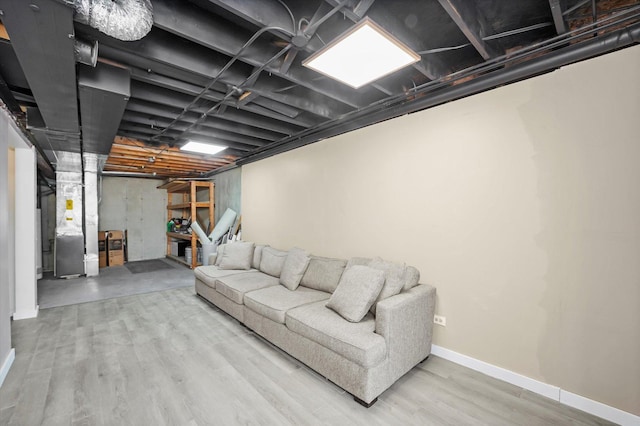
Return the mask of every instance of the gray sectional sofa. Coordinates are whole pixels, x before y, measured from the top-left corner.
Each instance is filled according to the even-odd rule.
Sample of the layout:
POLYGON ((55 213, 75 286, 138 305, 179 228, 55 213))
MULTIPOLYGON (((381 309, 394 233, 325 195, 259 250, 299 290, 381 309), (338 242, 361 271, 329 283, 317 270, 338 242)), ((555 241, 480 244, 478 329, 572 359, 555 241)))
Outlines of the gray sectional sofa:
POLYGON ((255 332, 352 394, 356 401, 368 407, 374 403, 379 395, 430 354, 436 290, 432 286, 418 283, 419 273, 416 268, 379 259, 355 258, 347 260, 313 256, 298 248, 284 251, 248 242, 235 242, 220 246, 207 265, 195 268, 195 289, 198 294, 255 332))

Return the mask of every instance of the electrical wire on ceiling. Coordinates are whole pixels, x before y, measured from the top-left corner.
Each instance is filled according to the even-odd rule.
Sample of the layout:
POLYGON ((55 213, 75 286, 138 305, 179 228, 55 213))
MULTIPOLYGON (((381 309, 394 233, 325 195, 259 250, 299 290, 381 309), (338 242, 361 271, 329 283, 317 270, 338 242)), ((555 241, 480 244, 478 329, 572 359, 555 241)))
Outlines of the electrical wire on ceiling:
MULTIPOLYGON (((151 137, 151 140, 159 141, 163 135, 175 125, 206 93, 220 78, 241 56, 263 33, 274 31, 279 31, 292 38, 296 36, 295 29, 296 28, 294 15, 282 0, 278 0, 287 10, 292 19, 293 31, 277 26, 270 26, 264 27, 255 32, 252 36, 212 79, 207 84, 198 95, 194 97, 188 105, 183 108, 179 115, 175 118, 162 130, 157 134, 151 137)), ((255 70, 237 87, 240 89, 249 81, 253 81, 262 71, 292 48, 292 44, 290 43, 255 70)), ((206 119, 210 113, 214 111, 222 105, 230 98, 234 95, 234 91, 229 91, 223 98, 212 107, 205 112, 194 122, 189 125, 182 133, 185 134, 206 119)), ((336 13, 350 1, 348 0, 343 0, 334 7, 321 18, 313 24, 305 29, 305 32, 315 32, 319 25, 320 25, 336 13)))

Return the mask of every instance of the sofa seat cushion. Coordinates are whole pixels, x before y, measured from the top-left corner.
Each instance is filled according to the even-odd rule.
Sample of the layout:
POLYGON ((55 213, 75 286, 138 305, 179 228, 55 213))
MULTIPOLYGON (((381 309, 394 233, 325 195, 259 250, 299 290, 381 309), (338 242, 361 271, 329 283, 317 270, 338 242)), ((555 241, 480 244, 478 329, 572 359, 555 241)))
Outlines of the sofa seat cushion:
POLYGON ((288 310, 310 303, 327 300, 331 295, 328 293, 303 287, 299 287, 293 291, 288 289, 283 286, 276 286, 250 292, 245 295, 244 302, 247 308, 275 322, 285 324, 285 315, 288 310))
POLYGON ((225 277, 233 275, 244 274, 252 272, 253 271, 241 270, 223 270, 213 265, 209 265, 205 266, 200 266, 194 269, 194 273, 195 277, 204 283, 211 288, 215 288, 215 283, 218 278, 225 277))
POLYGON ((279 279, 263 273, 257 271, 223 277, 217 280, 215 290, 236 303, 240 304, 244 304, 244 297, 246 293, 252 291, 272 286, 279 286, 279 279))
POLYGON ((375 333, 375 319, 370 312, 359 322, 355 323, 347 321, 334 311, 326 307, 326 301, 321 301, 289 310, 286 315, 285 324, 290 330, 311 340, 329 349, 363 367, 369 368, 377 365, 386 358, 386 345, 383 337, 375 333))

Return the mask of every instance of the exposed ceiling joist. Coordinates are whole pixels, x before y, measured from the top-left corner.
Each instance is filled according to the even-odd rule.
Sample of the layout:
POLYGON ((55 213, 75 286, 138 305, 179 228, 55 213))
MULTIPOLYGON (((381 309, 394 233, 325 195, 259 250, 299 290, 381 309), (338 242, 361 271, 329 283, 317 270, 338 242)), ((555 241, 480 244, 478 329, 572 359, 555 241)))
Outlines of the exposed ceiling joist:
POLYGON ((564 18, 563 11, 563 5, 564 1, 558 0, 549 0, 549 4, 551 9, 553 19, 557 34, 563 34, 567 32, 567 25, 564 18))
MULTIPOLYGON (((155 0, 154 5, 154 22, 156 26, 174 34, 231 57, 237 57, 241 61, 255 67, 265 63, 276 54, 279 49, 262 38, 258 37, 251 45, 247 42, 253 38, 251 34, 244 35, 224 20, 210 16, 203 15, 197 8, 184 5, 176 8, 176 3, 165 0, 155 0)), ((284 73, 279 70, 279 63, 274 66, 267 67, 267 71, 298 85, 323 94, 328 97, 354 108, 362 107, 378 99, 359 92, 347 90, 341 85, 330 80, 313 80, 317 75, 312 71, 302 67, 291 69, 284 73)), ((266 31, 264 27, 259 31, 266 31)))
POLYGON ((8 86, 1 74, 0 77, 0 97, 4 103, 7 107, 12 113, 17 114, 21 113, 22 111, 19 104, 13 94, 11 90, 8 86))
POLYGON ((477 7, 477 3, 464 0, 438 0, 442 6, 482 57, 487 60, 497 55, 494 49, 486 43, 482 38, 486 35, 487 24, 484 20, 483 13, 477 7))
POLYGON ((289 16, 289 10, 281 3, 276 0, 262 0, 259 2, 248 2, 244 0, 209 0, 210 2, 247 21, 258 27, 272 27, 285 29, 282 31, 273 30, 273 32, 281 36, 291 36, 295 34, 296 30, 296 24, 293 17, 289 16))
MULTIPOLYGON (((89 148, 91 139, 102 140, 117 127, 117 135, 138 139, 135 147, 114 147, 111 170, 143 176, 154 164, 157 177, 187 177, 203 176, 279 152, 460 97, 508 77, 518 68, 518 78, 530 77, 520 66, 535 63, 536 74, 553 67, 537 58, 549 58, 587 42, 603 43, 601 54, 638 41, 636 25, 640 20, 640 0, 521 0, 517 2, 445 0, 419 2, 359 0, 263 0, 255 3, 244 0, 152 0, 157 19, 150 33, 138 41, 123 42, 73 19, 73 1, 35 0, 24 3, 13 0, 0 0, 0 9, 5 10, 0 27, 0 94, 19 121, 27 110, 27 126, 35 143, 49 159, 55 158, 54 150, 79 151, 82 143, 89 148), (370 18, 423 57, 421 61, 355 90, 302 66, 302 61, 364 18, 370 18), (98 62, 130 72, 132 79, 130 97, 120 118, 106 113, 103 121, 85 110, 74 114, 61 107, 82 105, 76 71, 86 65, 76 65, 70 36, 98 43, 98 62), (230 146, 223 155, 212 158, 188 157, 176 148, 189 139, 230 146), (42 118, 52 112, 82 126, 82 132, 61 129, 42 118), (171 147, 171 158, 157 159, 149 155, 159 145, 171 147), (52 94, 62 86, 65 94, 76 93, 67 98, 41 96, 43 87, 52 94), (606 36, 620 28, 628 29, 614 40, 606 36), (61 68, 57 61, 62 57, 68 65, 61 68), (17 55, 27 45, 32 51, 17 55), (46 73, 43 79, 32 76, 46 73)), ((81 84, 86 104, 88 86, 85 78, 81 84)), ((99 106, 98 97, 89 100, 99 106)))
MULTIPOLYGON (((232 106, 248 112, 272 119, 267 121, 272 122, 276 120, 296 126, 301 127, 311 127, 320 121, 310 119, 306 117, 301 117, 301 110, 292 107, 267 98, 254 99, 252 104, 244 105, 235 103, 231 100, 227 101, 226 105, 232 106)), ((131 68, 132 79, 180 93, 192 96, 196 96, 202 91, 203 87, 181 80, 150 72, 145 71, 138 68, 131 68)), ((202 96, 203 99, 215 102, 221 101, 224 96, 222 93, 210 90, 202 96)))

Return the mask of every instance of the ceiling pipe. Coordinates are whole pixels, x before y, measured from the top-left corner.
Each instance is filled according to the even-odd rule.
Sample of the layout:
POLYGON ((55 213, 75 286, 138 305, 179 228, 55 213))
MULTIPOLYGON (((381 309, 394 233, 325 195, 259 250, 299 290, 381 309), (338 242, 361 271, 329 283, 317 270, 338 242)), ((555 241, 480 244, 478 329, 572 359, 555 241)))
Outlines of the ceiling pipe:
MULTIPOLYGON (((502 70, 502 71, 478 77, 466 83, 447 87, 436 92, 420 91, 411 94, 414 100, 409 100, 364 116, 349 117, 329 123, 327 127, 322 126, 305 136, 285 139, 279 143, 237 160, 236 164, 240 166, 260 160, 327 138, 335 136, 366 126, 429 108, 489 90, 507 84, 554 70, 560 67, 621 49, 640 42, 640 23, 636 23, 625 28, 612 32, 600 37, 574 44, 549 54, 502 70), (419 96, 426 93, 429 96, 419 96)), ((363 109, 357 113, 371 112, 363 109)), ((210 176, 218 174, 214 171, 210 176)))
POLYGON ((97 63, 98 53, 98 42, 96 41, 91 42, 80 39, 76 37, 74 40, 74 53, 76 61, 77 62, 94 67, 95 67, 97 63))
POLYGON ((150 0, 75 0, 73 5, 75 12, 75 20, 97 29, 101 32, 117 39, 125 41, 132 41, 141 39, 150 31, 153 25, 153 21, 152 6, 150 0))

